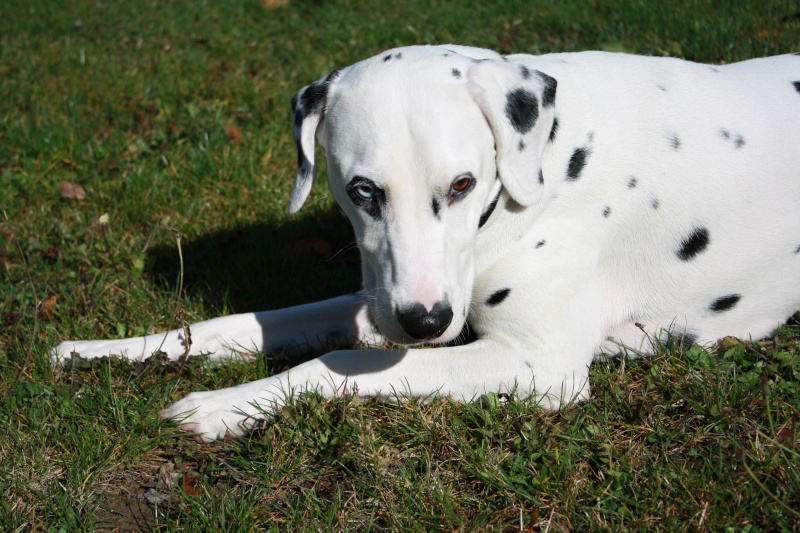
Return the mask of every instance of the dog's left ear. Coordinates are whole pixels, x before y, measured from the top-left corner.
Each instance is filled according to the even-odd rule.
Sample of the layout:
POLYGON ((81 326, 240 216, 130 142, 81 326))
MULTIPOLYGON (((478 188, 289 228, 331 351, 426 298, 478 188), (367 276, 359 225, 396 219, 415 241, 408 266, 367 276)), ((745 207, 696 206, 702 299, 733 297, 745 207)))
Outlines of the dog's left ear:
POLYGON ((497 168, 502 183, 512 198, 521 205, 528 206, 537 202, 543 193, 542 156, 552 128, 555 114, 556 80, 545 74, 512 62, 491 59, 480 61, 468 70, 468 90, 481 109, 491 128, 495 139, 497 168))
POLYGON ((323 78, 303 88, 292 98, 293 131, 298 157, 296 177, 289 203, 289 213, 295 213, 300 209, 311 191, 316 172, 315 151, 315 141, 318 131, 323 119, 330 85, 339 74, 339 70, 334 69, 323 78))

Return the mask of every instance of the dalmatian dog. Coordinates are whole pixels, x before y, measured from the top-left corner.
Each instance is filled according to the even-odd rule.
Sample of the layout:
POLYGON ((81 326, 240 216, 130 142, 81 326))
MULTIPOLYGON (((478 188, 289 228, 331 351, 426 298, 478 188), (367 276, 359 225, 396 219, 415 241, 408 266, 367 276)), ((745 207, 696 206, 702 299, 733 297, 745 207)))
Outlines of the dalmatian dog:
POLYGON ((289 396, 313 390, 327 396, 354 390, 364 396, 429 398, 438 394, 469 402, 488 392, 515 393, 554 409, 589 397, 588 367, 598 354, 646 354, 661 342, 712 343, 725 336, 764 338, 800 307, 800 53, 719 66, 703 65, 676 59, 595 52, 502 56, 488 50, 451 45, 397 48, 332 73, 300 90, 293 100, 293 121, 299 164, 288 210, 298 212, 310 192, 315 173, 315 143, 326 149, 329 189, 353 225, 362 261, 363 291, 292 308, 218 318, 191 325, 191 343, 182 330, 123 340, 62 342, 54 351, 62 361, 75 352, 87 358, 109 355, 141 359, 161 350, 174 359, 186 354, 207 354, 218 359, 262 351, 323 349, 330 343, 396 347, 336 350, 272 377, 221 390, 192 393, 161 413, 205 441, 245 433, 258 418, 280 407, 289 396), (477 340, 460 345, 456 342, 467 324, 477 340), (444 345, 433 348, 414 348, 419 343, 444 345))

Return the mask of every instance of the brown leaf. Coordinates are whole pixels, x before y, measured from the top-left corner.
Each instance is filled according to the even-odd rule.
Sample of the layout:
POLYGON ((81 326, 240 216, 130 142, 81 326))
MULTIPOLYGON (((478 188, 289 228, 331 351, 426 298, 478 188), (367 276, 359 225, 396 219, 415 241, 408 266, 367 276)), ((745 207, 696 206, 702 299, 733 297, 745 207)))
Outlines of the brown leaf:
POLYGON ((198 485, 199 485, 199 477, 191 474, 187 474, 182 478, 181 486, 184 492, 189 496, 194 497, 199 496, 200 492, 198 485))
POLYGON ((225 128, 225 132, 227 139, 231 142, 240 142, 242 139, 242 135, 238 128, 232 124, 228 124, 225 128))
POLYGON ((85 191, 81 185, 67 181, 61 181, 59 186, 61 198, 70 198, 80 200, 84 200, 86 196, 85 191))
POLYGON ((278 7, 284 6, 289 4, 289 0, 261 0, 262 5, 267 9, 274 9, 278 7))

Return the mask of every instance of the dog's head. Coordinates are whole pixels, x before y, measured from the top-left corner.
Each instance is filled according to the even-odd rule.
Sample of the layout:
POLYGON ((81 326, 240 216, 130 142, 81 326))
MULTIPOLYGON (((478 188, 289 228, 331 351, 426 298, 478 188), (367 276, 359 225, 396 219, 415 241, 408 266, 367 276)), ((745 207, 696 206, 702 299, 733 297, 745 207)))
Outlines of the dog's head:
POLYGON ((392 341, 405 344, 424 341, 445 342, 459 335, 468 314, 475 274, 474 262, 476 235, 497 201, 501 187, 522 207, 538 202, 544 189, 540 178, 542 153, 552 126, 554 111, 555 79, 507 61, 492 51, 454 46, 398 48, 340 70, 336 70, 299 91, 293 100, 294 134, 298 152, 297 178, 290 199, 290 213, 299 210, 310 192, 315 172, 315 139, 326 149, 329 186, 333 195, 353 224, 362 259, 364 286, 368 294, 371 313, 382 333, 392 341))

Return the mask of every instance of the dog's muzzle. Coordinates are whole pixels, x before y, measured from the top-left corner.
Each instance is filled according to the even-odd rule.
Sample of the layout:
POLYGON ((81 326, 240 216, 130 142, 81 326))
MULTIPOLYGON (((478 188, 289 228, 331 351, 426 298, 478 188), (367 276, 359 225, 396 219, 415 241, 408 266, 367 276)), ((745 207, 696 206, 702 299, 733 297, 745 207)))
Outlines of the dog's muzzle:
POLYGON ((429 312, 422 304, 418 303, 404 309, 397 308, 395 312, 398 321, 403 330, 413 339, 419 341, 436 338, 442 334, 447 329, 451 322, 453 317, 453 312, 448 300, 443 300, 436 303, 429 312))

